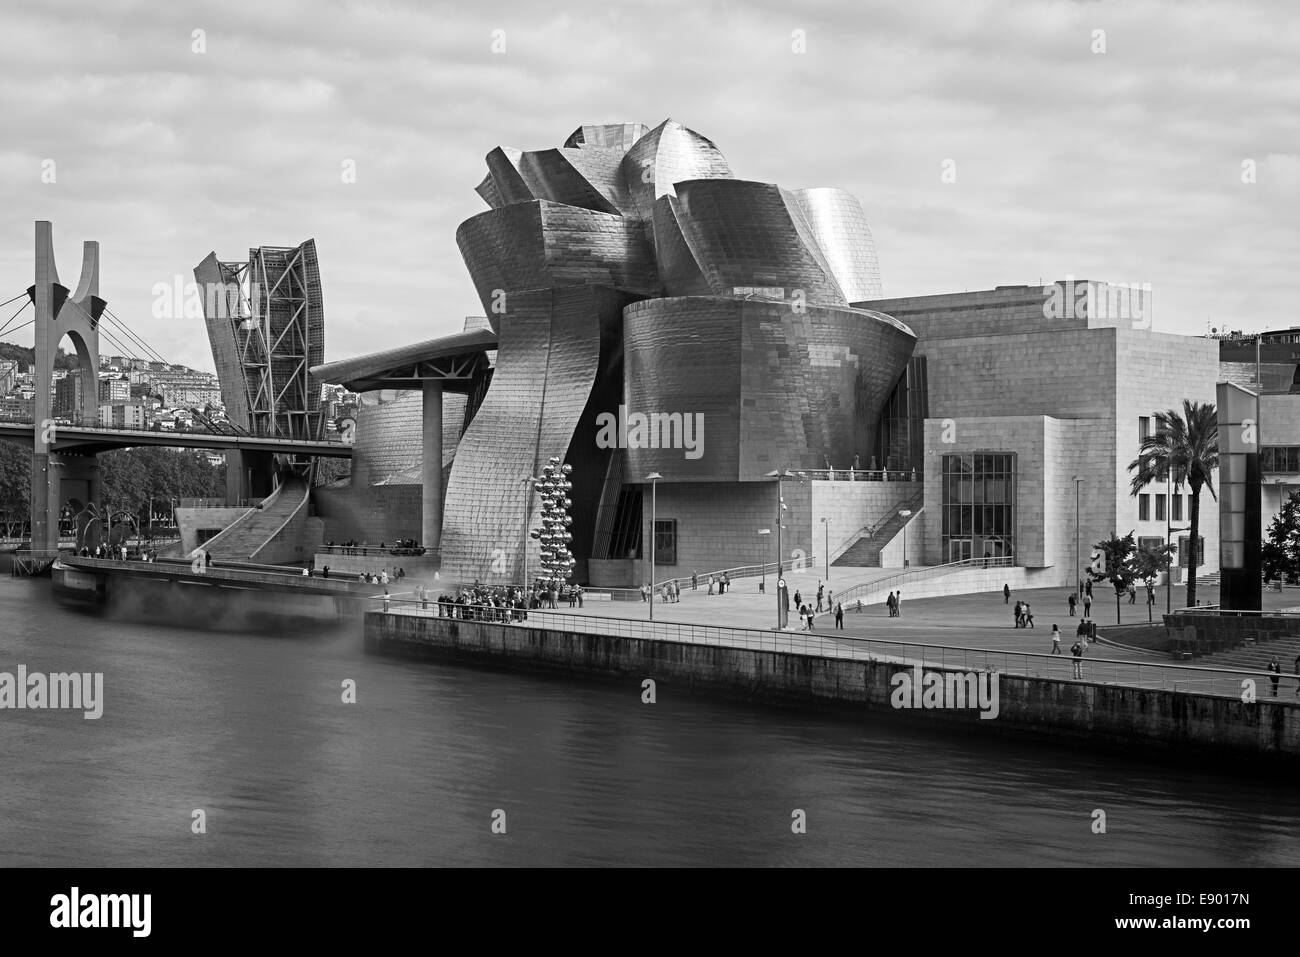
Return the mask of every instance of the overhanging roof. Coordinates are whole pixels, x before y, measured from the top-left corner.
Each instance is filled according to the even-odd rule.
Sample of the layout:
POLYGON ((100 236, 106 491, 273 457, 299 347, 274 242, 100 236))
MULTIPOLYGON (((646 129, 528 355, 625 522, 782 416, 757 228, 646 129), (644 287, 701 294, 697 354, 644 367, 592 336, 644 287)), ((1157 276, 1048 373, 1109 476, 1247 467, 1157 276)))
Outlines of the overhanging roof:
POLYGON ((355 393, 380 389, 420 389, 425 380, 440 380, 447 391, 467 391, 474 372, 486 361, 486 353, 498 347, 497 335, 489 329, 475 329, 435 339, 312 367, 310 371, 321 382, 341 385, 355 393))

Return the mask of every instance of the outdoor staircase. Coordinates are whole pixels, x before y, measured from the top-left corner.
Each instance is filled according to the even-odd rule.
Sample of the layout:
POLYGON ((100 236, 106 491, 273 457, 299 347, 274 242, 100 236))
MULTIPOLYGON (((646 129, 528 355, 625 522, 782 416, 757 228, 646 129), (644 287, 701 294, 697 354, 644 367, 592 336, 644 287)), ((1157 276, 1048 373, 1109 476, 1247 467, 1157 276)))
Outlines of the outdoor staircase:
POLYGON ((284 477, 276 490, 263 501, 260 508, 252 508, 219 534, 200 546, 201 550, 208 552, 214 561, 248 561, 281 530, 287 520, 302 507, 309 492, 308 480, 297 476, 289 475, 284 477))
POLYGON ((1208 655, 1197 659, 1195 663, 1198 667, 1210 668, 1217 667, 1264 671, 1271 659, 1276 656, 1282 669, 1283 675, 1292 674, 1292 682, 1286 684, 1289 688, 1288 693, 1294 696, 1294 665, 1296 657, 1300 655, 1300 634, 1293 634, 1264 640, 1237 648, 1208 655))
POLYGON ((875 526, 864 527, 859 533, 860 537, 837 558, 830 563, 835 566, 870 567, 881 567, 881 552, 901 531, 905 523, 915 517, 923 502, 923 496, 918 495, 908 502, 891 509, 887 519, 875 526), (903 509, 910 509, 914 514, 905 519, 897 513, 903 509))

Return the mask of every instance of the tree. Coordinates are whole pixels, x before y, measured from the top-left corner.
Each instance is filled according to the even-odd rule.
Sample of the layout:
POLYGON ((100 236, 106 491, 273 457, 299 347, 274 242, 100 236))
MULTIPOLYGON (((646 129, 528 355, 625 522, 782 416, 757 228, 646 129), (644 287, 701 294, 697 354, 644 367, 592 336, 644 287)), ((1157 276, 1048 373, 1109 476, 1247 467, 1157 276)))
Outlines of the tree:
POLYGON ((0 441, 0 508, 6 536, 21 536, 23 528, 30 516, 31 449, 10 441, 0 441))
POLYGON ((1213 403, 1199 403, 1184 400, 1182 413, 1172 409, 1154 414, 1156 430, 1141 442, 1137 459, 1129 464, 1128 471, 1135 473, 1131 481, 1131 494, 1135 496, 1154 482, 1164 482, 1169 475, 1177 492, 1186 484, 1190 492, 1187 607, 1194 607, 1196 602, 1196 567, 1202 559, 1198 545, 1200 538, 1200 494, 1206 488, 1217 502, 1217 496, 1212 485, 1212 475, 1219 463, 1217 412, 1213 403))
POLYGON ((1137 578, 1137 572, 1133 559, 1136 548, 1134 532, 1130 531, 1125 537, 1119 537, 1113 532, 1111 538, 1095 544, 1093 548, 1103 554, 1104 561, 1100 570, 1089 567, 1088 574, 1093 581, 1109 580, 1115 588, 1117 607, 1117 624, 1120 624, 1120 597, 1137 578))
POLYGON ((1262 548, 1262 562, 1266 582, 1275 579, 1291 583, 1300 582, 1300 492, 1292 492, 1279 513, 1273 520, 1262 548))

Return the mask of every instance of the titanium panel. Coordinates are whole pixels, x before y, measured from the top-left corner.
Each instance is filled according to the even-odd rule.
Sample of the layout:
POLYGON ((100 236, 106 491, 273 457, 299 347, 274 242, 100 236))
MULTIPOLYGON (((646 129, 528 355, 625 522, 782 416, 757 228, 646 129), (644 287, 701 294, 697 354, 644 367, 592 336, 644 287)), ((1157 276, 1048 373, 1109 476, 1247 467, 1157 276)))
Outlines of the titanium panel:
POLYGON ((837 283, 822 262, 820 252, 809 246, 779 188, 771 184, 730 179, 685 181, 677 184, 677 221, 715 295, 736 295, 735 289, 781 289, 781 298, 791 298, 800 290, 808 303, 839 306, 848 305, 837 283))
POLYGON ((730 179, 733 175, 725 159, 712 141, 671 120, 667 120, 635 143, 627 152, 622 164, 624 179, 631 193, 639 218, 647 222, 652 221, 654 201, 661 196, 674 194, 676 184, 684 180, 730 179))
POLYGON ((644 124, 638 123, 584 125, 575 130, 564 142, 564 148, 574 148, 589 149, 594 147, 614 149, 622 153, 649 132, 650 128, 644 124))
POLYGON ((841 189, 824 187, 791 191, 808 221, 815 242, 824 252, 830 268, 849 302, 860 302, 882 298, 881 284, 877 252, 865 213, 857 199, 851 194, 841 189))

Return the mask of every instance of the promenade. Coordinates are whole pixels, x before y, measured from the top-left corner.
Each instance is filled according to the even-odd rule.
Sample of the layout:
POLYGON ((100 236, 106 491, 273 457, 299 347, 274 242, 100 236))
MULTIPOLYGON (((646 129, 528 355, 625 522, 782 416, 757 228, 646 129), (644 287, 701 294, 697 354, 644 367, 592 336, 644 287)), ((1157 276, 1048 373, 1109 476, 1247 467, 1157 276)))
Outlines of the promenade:
MULTIPOLYGON (((1000 592, 903 601, 901 617, 891 619, 883 605, 866 606, 862 612, 846 609, 843 629, 835 629, 833 614, 816 617, 812 634, 801 628, 797 616, 791 615, 789 628, 776 632, 776 594, 759 594, 757 580, 741 580, 725 595, 708 595, 704 587, 692 592, 688 585, 679 602, 656 602, 652 624, 647 603, 602 600, 586 601, 582 609, 532 610, 526 624, 570 632, 783 652, 827 658, 846 658, 899 664, 982 670, 1064 681, 1127 686, 1240 697, 1243 678, 1255 677, 1261 698, 1267 694, 1264 672, 1209 668, 1175 662, 1165 653, 1091 643, 1076 679, 1070 651, 1079 618, 1069 618, 1065 588, 1014 592, 1006 605, 1000 592), (1017 599, 1029 602, 1036 616, 1034 629, 1015 629, 1012 610, 1017 599), (1061 626, 1061 655, 1051 655, 1051 624, 1061 626)), ((409 591, 393 592, 390 614, 437 616, 436 603, 422 610, 409 591)), ((1300 602, 1300 592, 1267 593, 1264 610, 1281 610, 1300 602)), ((1122 623, 1146 622, 1147 611, 1140 592, 1138 603, 1121 605, 1122 623)), ((832 568, 831 591, 861 582, 860 568, 835 576, 832 568)), ((1114 598, 1093 605, 1094 620, 1115 622, 1114 598)), ((1283 677, 1281 702, 1299 703, 1293 676, 1283 677)), ((792 575, 790 582, 815 596, 819 576, 804 574, 807 584, 792 575)), ((1217 601, 1217 588, 1207 587, 1204 600, 1217 601)), ((1151 611, 1158 622, 1164 608, 1163 600, 1151 611)))

